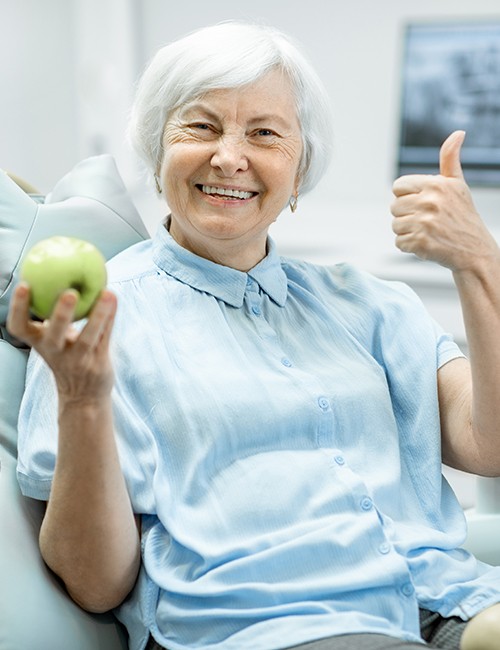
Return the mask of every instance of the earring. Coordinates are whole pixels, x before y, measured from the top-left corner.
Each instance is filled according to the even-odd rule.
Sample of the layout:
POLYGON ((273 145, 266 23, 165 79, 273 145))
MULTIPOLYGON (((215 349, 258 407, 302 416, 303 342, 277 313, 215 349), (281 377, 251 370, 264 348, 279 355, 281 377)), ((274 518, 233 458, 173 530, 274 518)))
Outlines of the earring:
POLYGON ((159 195, 160 194, 162 193, 162 189, 159 183, 159 179, 157 175, 155 173, 154 177, 156 189, 159 195))
POLYGON ((292 213, 295 213, 296 209, 297 209, 298 197, 297 195, 292 195, 290 198, 289 203, 290 209, 292 213))

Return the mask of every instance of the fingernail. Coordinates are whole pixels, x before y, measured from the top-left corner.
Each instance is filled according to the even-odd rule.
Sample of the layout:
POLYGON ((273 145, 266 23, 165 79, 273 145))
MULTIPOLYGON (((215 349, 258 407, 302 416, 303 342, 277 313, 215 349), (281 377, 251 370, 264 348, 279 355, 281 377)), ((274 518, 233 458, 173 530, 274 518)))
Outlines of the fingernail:
POLYGON ((65 291, 62 296, 62 300, 66 305, 71 306, 78 300, 79 296, 78 292, 75 290, 72 289, 65 291))
POLYGON ((22 297, 26 297, 28 295, 29 291, 29 286, 27 282, 25 281, 20 281, 17 286, 17 290, 18 294, 22 297))

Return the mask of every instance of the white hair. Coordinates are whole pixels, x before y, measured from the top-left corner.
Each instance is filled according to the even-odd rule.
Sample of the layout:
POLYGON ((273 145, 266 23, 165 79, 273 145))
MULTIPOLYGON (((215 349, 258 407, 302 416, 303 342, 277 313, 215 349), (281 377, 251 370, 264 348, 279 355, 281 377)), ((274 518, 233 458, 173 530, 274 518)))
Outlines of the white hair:
POLYGON ((301 127, 303 146, 302 157, 299 165, 300 193, 304 194, 314 187, 327 169, 332 154, 332 125, 330 103, 326 90, 314 69, 290 38, 274 28, 256 24, 228 21, 198 30, 161 48, 152 59, 140 79, 131 113, 128 132, 129 138, 135 150, 153 174, 157 173, 161 165, 163 154, 162 139, 166 120, 178 107, 212 90, 237 87, 254 82, 273 69, 282 70, 290 79, 294 93, 298 119, 301 127))

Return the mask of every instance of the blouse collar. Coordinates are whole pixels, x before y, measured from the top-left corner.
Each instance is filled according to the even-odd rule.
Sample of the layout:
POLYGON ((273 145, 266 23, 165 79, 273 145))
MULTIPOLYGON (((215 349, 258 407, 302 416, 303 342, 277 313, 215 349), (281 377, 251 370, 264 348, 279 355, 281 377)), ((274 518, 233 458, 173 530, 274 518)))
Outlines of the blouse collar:
POLYGON ((239 307, 243 305, 244 295, 250 278, 257 282, 261 289, 276 303, 280 306, 284 306, 287 295, 287 278, 281 264, 281 260, 277 252, 274 242, 268 236, 267 245, 268 254, 258 264, 247 272, 240 271, 214 262, 201 257, 179 245, 172 237, 162 222, 153 241, 153 260, 156 265, 168 274, 197 290, 207 293, 234 307, 239 307))

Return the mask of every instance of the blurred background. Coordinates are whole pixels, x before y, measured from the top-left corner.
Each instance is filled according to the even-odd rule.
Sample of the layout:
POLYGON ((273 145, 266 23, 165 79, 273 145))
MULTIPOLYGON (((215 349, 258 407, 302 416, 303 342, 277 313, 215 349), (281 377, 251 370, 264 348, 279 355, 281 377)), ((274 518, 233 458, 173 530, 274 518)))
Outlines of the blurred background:
MULTIPOLYGON (((392 182, 398 173, 400 137, 402 132, 408 25, 444 24, 480 21, 500 24, 499 0, 348 0, 306 0, 258 0, 236 3, 232 0, 213 0, 209 3, 155 0, 0 0, 0 75, 2 94, 0 105, 0 167, 20 175, 45 194, 81 159, 103 153, 111 153, 148 229, 153 233, 165 212, 125 139, 127 117, 137 78, 152 55, 162 45, 194 29, 226 19, 247 19, 274 25, 294 36, 303 46, 330 92, 335 125, 335 153, 332 167, 316 191, 300 199, 297 213, 284 212, 271 231, 282 253, 326 264, 349 260, 383 277, 402 279, 415 288, 431 312, 466 350, 461 314, 448 271, 399 252, 393 246, 390 210, 392 182)), ((475 203, 495 235, 500 211, 500 187, 493 185, 472 187, 475 203)), ((410 63, 414 78, 433 77, 433 70, 446 70, 438 46, 418 68, 418 60, 410 63)), ((472 503, 474 490, 468 477, 449 473, 465 506, 472 503)), ((426 102, 432 115, 432 94, 427 91, 426 102)), ((421 94, 413 88, 412 106, 421 94)), ((447 112, 444 104, 439 119, 447 112)))

